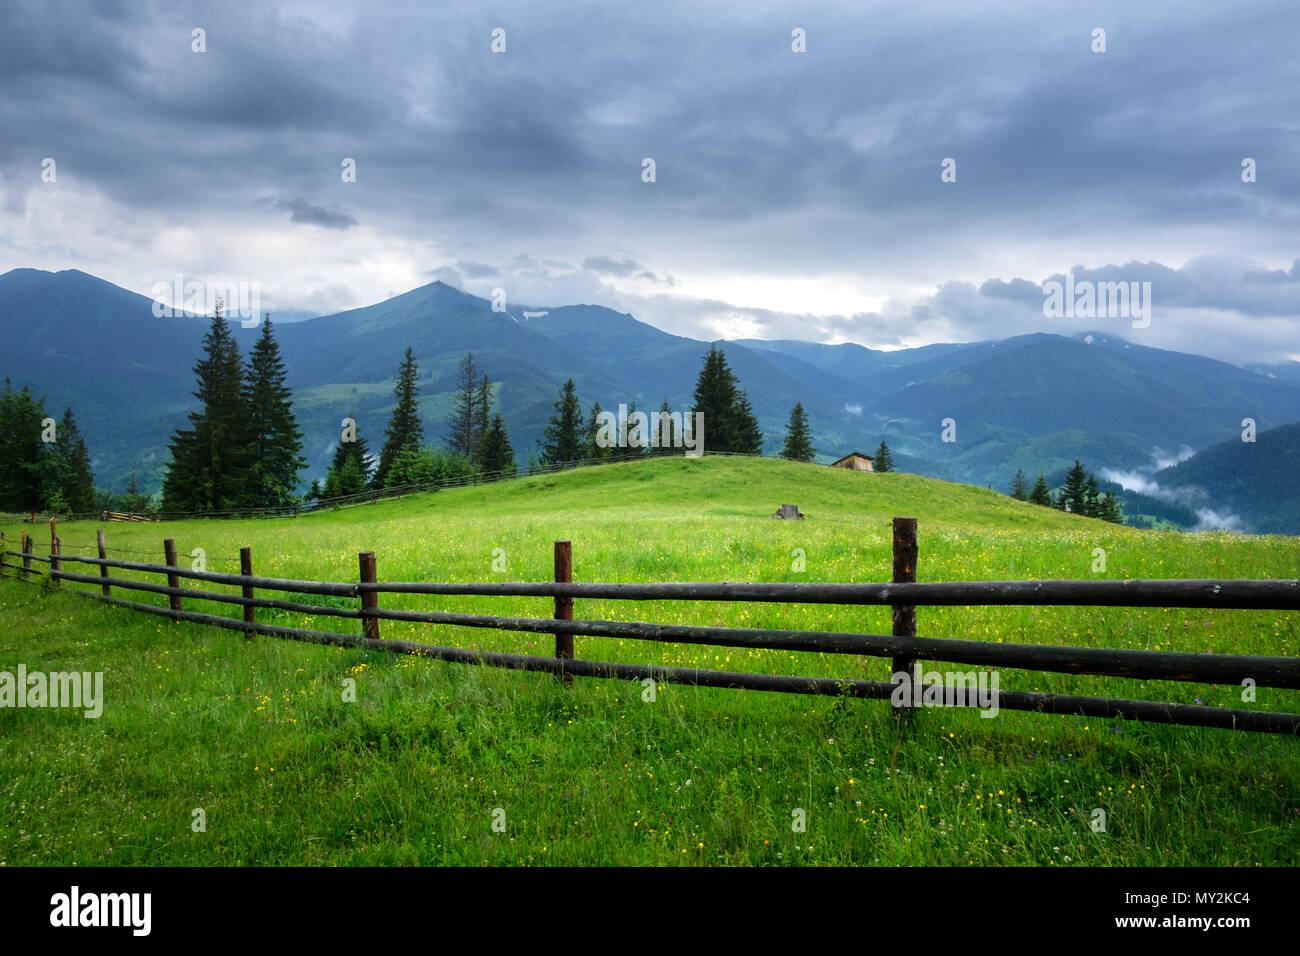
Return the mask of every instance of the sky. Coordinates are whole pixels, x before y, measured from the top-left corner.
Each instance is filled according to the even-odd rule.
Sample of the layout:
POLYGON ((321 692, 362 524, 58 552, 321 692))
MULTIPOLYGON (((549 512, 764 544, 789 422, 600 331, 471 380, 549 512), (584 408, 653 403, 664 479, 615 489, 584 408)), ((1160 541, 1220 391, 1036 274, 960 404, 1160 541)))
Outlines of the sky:
POLYGON ((1243 363, 1300 360, 1300 10, 1293 2, 1173 3, 708 3, 223 3, 6 0, 0 10, 0 268, 80 269, 145 295, 180 273, 186 280, 258 283, 263 309, 323 314, 373 303, 435 280, 527 308, 599 303, 692 338, 788 338, 889 348, 1047 332, 1103 331, 1135 342, 1243 363), (1044 282, 1127 282, 1147 292, 1148 314, 1046 315, 1044 282))

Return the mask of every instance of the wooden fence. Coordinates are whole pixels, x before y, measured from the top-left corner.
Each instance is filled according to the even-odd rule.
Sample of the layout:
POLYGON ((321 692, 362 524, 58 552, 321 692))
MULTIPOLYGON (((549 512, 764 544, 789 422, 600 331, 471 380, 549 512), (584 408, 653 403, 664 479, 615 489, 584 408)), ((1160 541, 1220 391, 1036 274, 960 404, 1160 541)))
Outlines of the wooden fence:
MULTIPOLYGON (((924 660, 997 668, 1158 680, 1300 689, 1300 658, 995 643, 917 636, 916 607, 1012 605, 1300 610, 1300 580, 1072 580, 917 583, 917 519, 901 517, 893 521, 893 581, 886 583, 573 583, 571 542, 555 541, 553 582, 473 583, 379 582, 375 551, 359 553, 357 583, 262 578, 253 574, 251 548, 241 548, 239 575, 180 568, 173 539, 164 541, 165 564, 109 560, 102 529, 97 535, 97 558, 65 554, 53 533, 48 557, 36 555, 33 540, 23 533, 21 551, 0 550, 0 571, 13 568, 22 579, 41 572, 31 562, 47 563, 49 579, 99 586, 74 592, 134 610, 194 622, 287 639, 416 655, 454 662, 549 672, 569 684, 576 677, 635 679, 713 687, 889 700, 897 688, 895 682, 756 674, 582 660, 574 656, 574 636, 596 636, 712 646, 890 657, 895 680, 911 679, 912 664, 924 660), (892 634, 655 624, 647 622, 573 619, 575 599, 662 600, 892 606, 892 634), (380 638, 383 619, 555 635, 554 656, 492 652, 380 638), (530 618, 381 608, 381 594, 527 596, 553 599, 552 617, 530 618), (360 620, 361 635, 270 625, 256 621, 257 607, 360 620), (356 608, 323 606, 255 596, 258 590, 354 598, 356 608), (242 620, 183 609, 183 599, 242 605, 242 620), (113 597, 113 587, 168 595, 168 608, 113 597), (181 588, 180 578, 240 587, 240 595, 181 588), (165 576, 166 585, 110 576, 112 568, 165 576), (63 570, 71 562, 99 567, 97 576, 63 570), (6 563, 4 557, 21 558, 21 564, 6 563)), ((1291 734, 1300 731, 1300 714, 1121 699, 998 690, 997 708, 1291 734)), ((946 702, 961 704, 950 691, 946 702)))

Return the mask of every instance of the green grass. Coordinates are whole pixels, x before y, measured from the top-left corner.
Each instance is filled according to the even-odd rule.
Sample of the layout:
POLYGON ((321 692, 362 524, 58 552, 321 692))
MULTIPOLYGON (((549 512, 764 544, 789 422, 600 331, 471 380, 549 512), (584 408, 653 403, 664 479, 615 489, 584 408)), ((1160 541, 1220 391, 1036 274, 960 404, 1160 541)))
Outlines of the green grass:
MULTIPOLYGON (((142 615, 6 578, 0 582, 0 669, 104 671, 106 706, 97 721, 70 710, 0 710, 0 860, 2 864, 736 864, 1291 865, 1298 860, 1300 745, 1289 737, 1006 712, 984 720, 975 711, 925 710, 901 728, 885 703, 667 685, 648 703, 640 683, 581 679, 565 690, 549 676, 275 640, 142 615), (1104 834, 1089 827, 1095 807, 1107 812, 1104 834), (191 831, 194 809, 206 811, 207 832, 191 831), (357 702, 343 701, 344 680, 356 680, 357 702), (791 830, 796 809, 805 812, 806 831, 791 830), (496 809, 504 810, 505 832, 492 830, 496 809)), ((238 571, 238 547, 251 546, 258 575, 355 581, 358 550, 376 550, 381 580, 549 580, 553 540, 572 539, 576 580, 881 581, 890 575, 890 517, 908 513, 920 519, 919 579, 1297 577, 1300 538, 1137 531, 1015 502, 991 491, 899 474, 869 475, 771 460, 666 458, 418 496, 293 519, 107 525, 114 556, 161 562, 162 538, 173 537, 183 558, 202 547, 209 570, 238 571), (787 523, 767 518, 782 503, 797 503, 808 519, 787 523), (1093 573, 1096 547, 1106 551, 1106 572, 1093 573), (493 571, 494 548, 505 551, 506 572, 493 571)), ((1012 607, 919 609, 922 636, 1201 652, 1294 655, 1300 634, 1296 613, 1012 607)), ((885 660, 576 637, 579 658, 763 672, 888 679, 885 660)), ((888 632, 888 608, 578 601, 575 617, 888 632)), ((1260 688, 1255 704, 1241 703, 1239 688, 1001 671, 1001 687, 1296 711, 1300 694, 1260 688)), ((549 655, 549 636, 382 622, 384 637, 549 655)), ((383 606, 547 616, 548 600, 380 596, 383 606)), ((356 633, 358 622, 261 610, 260 621, 356 633)), ((93 554, 94 524, 62 525, 64 552, 93 554)), ((190 600, 189 608, 234 616, 236 607, 190 600)), ((23 526, 3 527, 12 543, 23 526)))

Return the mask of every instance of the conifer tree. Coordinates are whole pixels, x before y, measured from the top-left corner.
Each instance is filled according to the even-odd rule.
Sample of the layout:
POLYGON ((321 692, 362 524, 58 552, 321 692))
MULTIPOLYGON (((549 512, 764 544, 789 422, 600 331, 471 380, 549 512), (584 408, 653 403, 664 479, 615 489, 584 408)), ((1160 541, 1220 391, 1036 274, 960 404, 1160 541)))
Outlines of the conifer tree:
POLYGON ((621 449, 602 447, 598 441, 600 429, 599 422, 602 410, 598 400, 593 405, 584 429, 583 457, 588 460, 597 461, 609 458, 619 453, 621 449))
POLYGON ((477 418, 476 413, 481 371, 475 362, 472 353, 468 353, 457 366, 457 382, 452 415, 447 424, 448 432, 444 441, 450 450, 466 458, 472 458, 477 418))
POLYGON ((582 458, 583 451, 585 424, 580 410, 573 380, 569 378, 562 387, 560 399, 555 402, 555 412, 545 428, 543 439, 539 441, 543 463, 548 466, 572 463, 582 458))
POLYGON ((761 455, 763 450, 763 435, 757 417, 752 408, 745 391, 741 390, 733 413, 737 437, 735 451, 742 454, 761 455))
POLYGON ((95 493, 88 450, 76 424, 72 409, 68 407, 57 429, 57 448, 60 460, 61 490, 63 500, 68 510, 75 514, 86 513, 94 509, 95 493))
POLYGON ((302 437, 292 411, 291 393, 285 383, 287 373, 267 314, 263 320, 260 337, 251 351, 246 390, 247 420, 252 446, 251 476, 246 504, 261 507, 278 507, 292 503, 296 498, 300 471, 307 463, 301 455, 302 437))
POLYGON ((418 368, 412 349, 408 345, 400 368, 394 391, 397 401, 385 433, 385 440, 371 484, 375 489, 386 487, 389 471, 397 455, 408 449, 418 452, 423 439, 423 428, 418 409, 418 368))
POLYGON ((874 456, 873 466, 873 470, 877 472, 890 472, 894 471, 894 465, 891 452, 883 438, 874 456))
POLYGON ((1038 505, 1049 507, 1053 505, 1051 494, 1043 472, 1040 473, 1034 485, 1029 497, 1029 501, 1038 505))
POLYGON ((58 486, 59 470, 58 456, 53 446, 42 440, 42 422, 47 416, 43 399, 34 399, 26 385, 19 391, 14 391, 7 377, 0 398, 0 510, 30 512, 44 507, 58 486))
POLYGON ((1099 517, 1099 488, 1095 476, 1089 473, 1085 482, 1083 500, 1081 507, 1081 513, 1088 517, 1099 517))
POLYGON ((738 443, 738 431, 734 419, 734 411, 738 398, 735 378, 727 365, 724 353, 717 349, 716 344, 711 346, 706 356, 694 390, 692 413, 703 413, 707 449, 722 452, 735 450, 738 443))
POLYGON ((472 444, 472 458, 481 468, 482 454, 481 444, 485 437, 490 426, 491 412, 491 387, 489 377, 484 373, 476 390, 475 401, 475 426, 472 444))
POLYGON ((1102 495, 1098 504, 1098 517, 1113 523, 1123 523, 1123 514, 1117 498, 1110 491, 1102 495))
POLYGON ((1058 497, 1056 506, 1060 510, 1067 510, 1076 514, 1084 514, 1084 509, 1086 492, 1087 472, 1076 458, 1074 465, 1067 474, 1065 482, 1058 497))
POLYGON ((494 415, 483 438, 480 466, 484 474, 489 476, 512 477, 517 473, 517 463, 501 416, 499 412, 494 415))
POLYGON ((1022 470, 1018 469, 1012 485, 1011 497, 1017 500, 1024 501, 1028 500, 1029 492, 1029 487, 1022 470))
POLYGON ((673 444, 674 437, 669 419, 661 416, 671 415, 671 408, 666 396, 659 409, 651 419, 651 434, 658 433, 658 441, 656 447, 650 448, 650 454, 657 455, 670 455, 676 453, 673 444))
POLYGON ((812 461, 815 450, 811 443, 809 420, 801 402, 797 402, 791 411, 783 447, 779 457, 801 461, 812 461))
POLYGON ((633 427, 633 417, 637 410, 634 399, 629 405, 627 411, 628 423, 628 442, 627 447, 619 447, 607 449, 607 456, 622 459, 637 458, 649 455, 651 451, 649 444, 651 437, 651 430, 655 422, 647 415, 647 427, 644 434, 633 427), (634 433, 638 440, 644 440, 645 444, 635 445, 632 440, 634 433))
POLYGON ((752 454, 761 454, 763 441, 761 429, 746 394, 740 390, 738 381, 727 364, 724 353, 713 344, 706 356, 693 395, 692 413, 703 413, 707 448, 715 451, 752 454))
MULTIPOLYGON (((366 490, 368 484, 369 456, 367 443, 357 424, 352 430, 352 440, 340 440, 335 450, 332 462, 327 474, 322 496, 329 498, 358 494, 366 490)), ((351 418, 355 423, 355 414, 351 418)))
POLYGON ((200 410, 189 414, 191 428, 178 430, 169 443, 171 457, 163 487, 163 510, 174 512, 204 512, 237 508, 245 505, 252 453, 243 385, 244 375, 240 353, 218 300, 210 328, 203 341, 203 354, 194 367, 198 389, 193 393, 200 403, 200 410))

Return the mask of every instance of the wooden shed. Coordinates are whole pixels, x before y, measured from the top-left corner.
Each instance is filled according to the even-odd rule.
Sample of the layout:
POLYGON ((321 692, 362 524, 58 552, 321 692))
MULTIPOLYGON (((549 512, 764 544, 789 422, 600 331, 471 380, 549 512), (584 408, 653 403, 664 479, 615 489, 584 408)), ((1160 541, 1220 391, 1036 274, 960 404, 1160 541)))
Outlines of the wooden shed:
POLYGON ((832 463, 832 467, 838 467, 861 471, 874 472, 873 457, 859 452, 853 452, 832 463))

